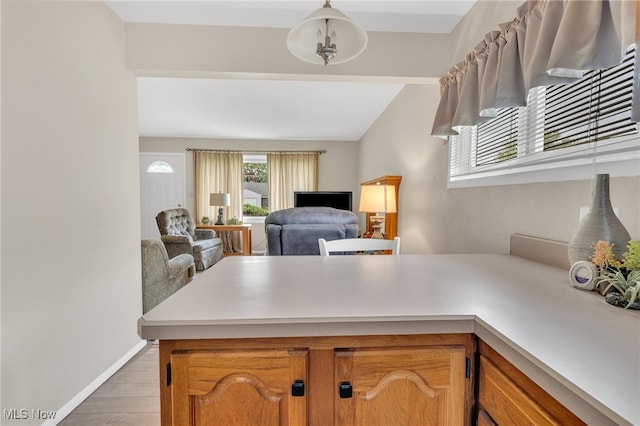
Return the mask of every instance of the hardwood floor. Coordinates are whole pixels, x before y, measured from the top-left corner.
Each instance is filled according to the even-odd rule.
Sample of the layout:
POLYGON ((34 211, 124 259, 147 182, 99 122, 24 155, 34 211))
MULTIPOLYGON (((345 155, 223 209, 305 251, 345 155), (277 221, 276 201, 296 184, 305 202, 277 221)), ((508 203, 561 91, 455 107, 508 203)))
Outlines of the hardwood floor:
POLYGON ((159 360, 157 342, 151 342, 117 372, 71 413, 58 424, 62 426, 110 426, 114 425, 131 426, 158 426, 160 422, 160 410, 158 364, 159 360))

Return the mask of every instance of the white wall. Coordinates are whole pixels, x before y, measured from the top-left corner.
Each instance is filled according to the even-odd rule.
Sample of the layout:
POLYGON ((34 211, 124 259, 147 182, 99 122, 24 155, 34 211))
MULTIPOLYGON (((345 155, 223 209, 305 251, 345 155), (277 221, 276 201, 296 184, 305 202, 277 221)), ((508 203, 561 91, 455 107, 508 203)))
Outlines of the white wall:
MULTIPOLYGON (((1 368, 2 340, 1 319, 3 318, 2 313, 2 273, 1 275, 2 267, 2 225, 2 197, 0 193, 0 410, 3 406, 2 401, 2 372, 1 368)), ((0 84, 0 189, 2 186, 2 175, 1 171, 2 155, 2 113, 1 115, 2 107, 2 84, 0 84)), ((0 2, 0 47, 2 44, 2 2, 0 2)), ((0 83, 2 80, 2 58, 0 54, 0 83)))
MULTIPOLYGON (((327 150, 319 158, 319 177, 318 190, 331 191, 353 191, 354 205, 357 206, 356 199, 359 193, 359 182, 357 178, 358 148, 358 143, 350 141, 320 141, 232 140, 210 139, 176 138, 163 138, 141 137, 139 142, 140 152, 186 153, 186 208, 195 212, 193 153, 185 151, 186 148, 248 150, 327 150)), ((265 251, 266 241, 263 224, 259 223, 252 226, 253 252, 265 251)))
MULTIPOLYGON (((125 69, 124 26, 102 2, 2 1, 2 189, 1 193, 2 213, 2 409, 23 409, 59 410, 120 358, 140 343, 135 324, 141 313, 140 233, 136 85, 134 76, 125 69)), ((2 419, 2 424, 32 425, 43 423, 32 419, 13 422, 2 419)))
MULTIPOLYGON (((521 233, 568 242, 578 224, 580 207, 591 205, 591 181, 583 181, 501 186, 447 190, 447 147, 440 140, 429 136, 439 97, 438 85, 413 85, 405 87, 360 141, 359 154, 359 181, 368 180, 384 175, 403 175, 400 189, 399 234, 403 239, 403 253, 460 253, 469 252, 506 253, 509 249, 509 236, 513 233, 521 233)), ((472 13, 456 30, 454 47, 460 51, 466 46, 471 49, 488 30, 497 28, 497 24, 515 16, 514 1, 490 2, 480 1, 473 9, 472 13), (497 20, 492 26, 489 21, 494 16, 497 20)), ((640 177, 611 179, 611 197, 614 207, 620 208, 620 218, 633 237, 640 238, 640 177)), ((453 57, 460 56, 460 52, 452 52, 453 57)))

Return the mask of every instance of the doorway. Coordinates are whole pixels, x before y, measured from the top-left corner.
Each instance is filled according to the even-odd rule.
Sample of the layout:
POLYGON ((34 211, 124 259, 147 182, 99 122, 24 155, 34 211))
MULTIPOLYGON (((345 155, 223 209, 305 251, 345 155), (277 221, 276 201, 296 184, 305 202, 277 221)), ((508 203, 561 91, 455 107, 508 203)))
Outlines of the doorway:
POLYGON ((185 203, 185 154, 173 153, 140 153, 140 189, 141 211, 141 235, 143 239, 160 237, 155 218, 160 211, 178 207, 184 207, 185 203))

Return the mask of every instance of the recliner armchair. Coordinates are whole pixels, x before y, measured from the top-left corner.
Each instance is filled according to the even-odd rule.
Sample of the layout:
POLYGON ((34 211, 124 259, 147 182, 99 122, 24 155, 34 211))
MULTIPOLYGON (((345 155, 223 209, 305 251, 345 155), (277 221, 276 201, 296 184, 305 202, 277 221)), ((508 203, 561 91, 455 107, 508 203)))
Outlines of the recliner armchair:
POLYGON ((272 212, 265 219, 265 228, 267 240, 267 255, 320 255, 318 239, 331 240, 357 237, 359 221, 357 215, 351 211, 325 207, 296 207, 272 212))
POLYGON ((169 259, 165 248, 162 242, 156 239, 145 239, 141 241, 142 273, 143 313, 147 312, 181 288, 192 280, 195 273, 195 268, 193 256, 189 254, 182 254, 169 259))
POLYGON ((224 257, 222 242, 214 230, 206 229, 196 229, 195 224, 188 210, 183 208, 177 208, 160 212, 156 217, 156 221, 161 235, 161 240, 165 245, 169 258, 182 254, 191 254, 194 258, 196 270, 201 271, 215 264, 224 257))

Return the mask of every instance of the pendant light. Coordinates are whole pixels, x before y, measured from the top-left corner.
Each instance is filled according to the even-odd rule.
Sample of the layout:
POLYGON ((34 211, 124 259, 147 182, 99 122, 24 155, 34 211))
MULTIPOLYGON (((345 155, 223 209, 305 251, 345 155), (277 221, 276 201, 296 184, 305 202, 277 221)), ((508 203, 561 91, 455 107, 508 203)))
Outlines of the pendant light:
POLYGON ((287 47, 294 56, 306 62, 326 65, 343 63, 353 59, 363 52, 367 44, 368 38, 363 28, 337 9, 331 7, 330 0, 325 0, 324 6, 315 11, 289 31, 287 38, 287 47))

